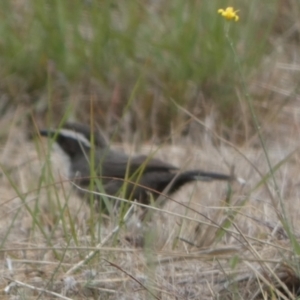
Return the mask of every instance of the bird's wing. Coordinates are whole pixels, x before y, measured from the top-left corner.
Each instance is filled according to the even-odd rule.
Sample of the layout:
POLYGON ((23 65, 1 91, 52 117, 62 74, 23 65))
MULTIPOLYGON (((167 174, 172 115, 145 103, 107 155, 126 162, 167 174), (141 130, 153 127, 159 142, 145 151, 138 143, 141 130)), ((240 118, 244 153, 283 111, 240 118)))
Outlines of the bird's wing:
POLYGON ((149 158, 149 156, 141 155, 130 158, 130 166, 135 170, 136 170, 141 167, 142 168, 144 168, 145 172, 164 171, 178 170, 178 168, 173 165, 170 164, 158 159, 154 158, 149 158))
POLYGON ((151 159, 145 155, 137 156, 130 157, 123 153, 120 153, 115 151, 109 150, 106 154, 102 153, 97 155, 97 164, 99 172, 104 176, 120 178, 130 177, 134 174, 137 174, 139 171, 143 173, 154 172, 168 172, 173 170, 177 170, 177 168, 170 164, 164 162, 158 159, 151 159))

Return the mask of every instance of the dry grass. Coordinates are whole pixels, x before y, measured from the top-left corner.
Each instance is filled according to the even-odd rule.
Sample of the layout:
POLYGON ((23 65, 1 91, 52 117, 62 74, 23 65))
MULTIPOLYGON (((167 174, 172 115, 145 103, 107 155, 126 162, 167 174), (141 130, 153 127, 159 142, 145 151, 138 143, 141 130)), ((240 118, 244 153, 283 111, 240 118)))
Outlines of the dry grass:
MULTIPOLYGON (((122 225, 119 231, 114 231, 120 220, 112 218, 99 222, 86 203, 82 202, 66 179, 67 169, 65 159, 57 149, 51 155, 54 185, 47 186, 44 177, 39 188, 46 156, 41 149, 47 146, 27 139, 27 132, 18 126, 11 126, 8 137, 1 151, 1 163, 4 170, 14 167, 12 171, 1 174, 1 215, 0 219, 1 261, 0 282, 2 299, 52 299, 166 299, 266 299, 267 295, 283 299, 292 299, 298 291, 297 245, 292 246, 291 240, 280 219, 283 211, 276 193, 272 180, 262 179, 268 172, 268 167, 262 150, 248 147, 235 149, 223 143, 217 148, 206 142, 200 149, 186 141, 185 147, 167 146, 159 148, 155 156, 171 161, 184 168, 202 167, 202 169, 228 172, 233 164, 237 174, 247 180, 245 187, 234 183, 230 194, 226 183, 196 183, 182 189, 159 210, 152 213, 151 220, 142 225, 134 216, 130 216, 126 226, 122 225), (91 251, 95 252, 89 261, 84 260, 91 251), (76 265, 83 262, 77 269, 76 265)), ((288 228, 299 238, 299 197, 298 185, 299 155, 297 151, 274 172, 288 221, 288 228)), ((286 159, 296 146, 291 132, 291 143, 282 144, 280 139, 267 139, 269 156, 273 166, 286 159)), ((138 150, 144 153, 153 151, 149 145, 138 150)), ((125 145, 121 145, 129 153, 134 150, 125 145)))

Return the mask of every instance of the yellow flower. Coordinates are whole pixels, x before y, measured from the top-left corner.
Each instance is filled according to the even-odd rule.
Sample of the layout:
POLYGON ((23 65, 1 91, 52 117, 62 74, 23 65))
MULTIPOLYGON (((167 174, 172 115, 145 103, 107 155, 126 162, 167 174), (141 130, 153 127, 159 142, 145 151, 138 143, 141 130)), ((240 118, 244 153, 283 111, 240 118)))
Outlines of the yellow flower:
POLYGON ((218 10, 218 13, 222 15, 225 19, 230 20, 238 21, 239 19, 239 15, 238 17, 237 12, 240 10, 234 10, 234 8, 232 7, 227 7, 225 10, 221 9, 218 10))

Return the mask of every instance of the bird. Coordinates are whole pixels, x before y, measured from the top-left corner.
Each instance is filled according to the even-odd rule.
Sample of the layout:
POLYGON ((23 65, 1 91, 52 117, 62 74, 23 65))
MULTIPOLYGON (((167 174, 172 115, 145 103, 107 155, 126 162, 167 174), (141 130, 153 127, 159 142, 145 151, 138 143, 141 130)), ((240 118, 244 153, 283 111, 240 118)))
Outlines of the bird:
POLYGON ((42 136, 53 139, 60 147, 70 159, 70 180, 74 180, 81 187, 88 188, 94 179, 90 175, 96 174, 102 185, 103 189, 107 195, 115 196, 122 192, 123 197, 128 200, 134 200, 146 205, 150 204, 152 199, 157 199, 161 193, 166 192, 168 196, 173 194, 186 184, 195 181, 211 181, 215 180, 228 181, 236 180, 233 174, 227 174, 211 172, 196 169, 196 170, 181 171, 178 167, 159 159, 144 155, 138 155, 130 156, 123 152, 111 148, 111 147, 100 130, 91 130, 89 126, 81 123, 67 123, 63 126, 56 129, 40 129, 38 133, 42 136), (92 163, 90 161, 91 155, 93 155, 92 163))

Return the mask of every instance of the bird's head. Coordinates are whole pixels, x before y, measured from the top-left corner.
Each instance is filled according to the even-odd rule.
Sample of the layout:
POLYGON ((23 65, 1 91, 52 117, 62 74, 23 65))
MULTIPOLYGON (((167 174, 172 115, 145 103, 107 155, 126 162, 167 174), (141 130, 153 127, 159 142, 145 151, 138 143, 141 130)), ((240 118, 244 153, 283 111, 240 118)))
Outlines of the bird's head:
POLYGON ((56 129, 43 129, 39 130, 40 135, 55 139, 56 142, 62 149, 71 159, 77 156, 88 153, 92 146, 92 142, 95 147, 102 148, 107 148, 107 143, 103 135, 99 130, 91 131, 89 126, 83 124, 77 123, 66 123, 62 128, 56 129))
POLYGON ((68 129, 60 129, 56 130, 48 129, 50 130, 44 129, 43 129, 39 131, 41 136, 44 136, 55 139, 56 142, 61 148, 71 159, 86 152, 88 152, 91 147, 91 144, 89 140, 81 133, 68 129))

